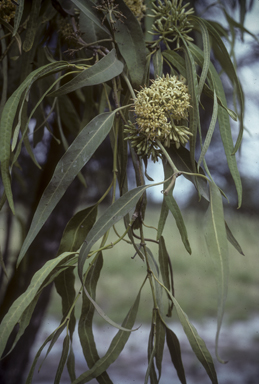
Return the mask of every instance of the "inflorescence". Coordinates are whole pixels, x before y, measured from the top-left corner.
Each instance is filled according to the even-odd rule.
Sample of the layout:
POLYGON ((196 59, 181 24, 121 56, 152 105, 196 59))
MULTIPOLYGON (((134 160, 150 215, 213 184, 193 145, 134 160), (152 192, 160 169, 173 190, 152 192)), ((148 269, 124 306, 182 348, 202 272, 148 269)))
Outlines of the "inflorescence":
POLYGON ((134 102, 134 108, 136 123, 135 125, 131 122, 126 126, 125 131, 128 135, 127 140, 130 140, 131 144, 135 149, 137 154, 142 157, 151 157, 155 163, 161 155, 157 141, 160 141, 165 147, 169 147, 172 141, 178 149, 182 143, 183 146, 188 142, 189 138, 192 134, 186 125, 188 118, 188 108, 191 106, 190 101, 190 97, 187 86, 176 76, 169 76, 167 73, 166 77, 158 78, 152 81, 151 86, 143 88, 139 91, 134 102))
POLYGON ((154 15, 150 16, 155 18, 155 20, 152 27, 154 32, 149 32, 150 34, 158 36, 158 39, 153 43, 154 47, 162 41, 166 44, 167 48, 169 48, 168 43, 176 42, 176 46, 178 49, 181 45, 181 40, 192 41, 193 39, 188 35, 192 30, 193 27, 189 20, 189 16, 194 13, 193 8, 186 10, 186 7, 190 4, 188 3, 182 6, 182 0, 158 0, 158 6, 154 2, 152 12, 153 10, 154 15))

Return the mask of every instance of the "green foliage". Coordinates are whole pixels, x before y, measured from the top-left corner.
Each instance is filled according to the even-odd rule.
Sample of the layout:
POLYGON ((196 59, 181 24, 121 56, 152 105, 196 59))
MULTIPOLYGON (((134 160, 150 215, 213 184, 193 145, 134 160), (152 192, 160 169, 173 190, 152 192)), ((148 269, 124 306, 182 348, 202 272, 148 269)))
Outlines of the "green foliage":
MULTIPOLYGON (((15 178, 23 143, 31 159, 39 166, 28 138, 30 120, 35 117, 37 124, 32 134, 35 145, 42 140, 42 128, 49 125, 47 107, 54 111, 61 136, 54 138, 64 145, 64 153, 55 166, 55 170, 34 211, 30 228, 24 240, 17 261, 17 266, 26 259, 26 253, 76 176, 83 180, 81 172, 108 136, 113 158, 112 182, 102 197, 92 205, 76 213, 67 224, 56 257, 43 265, 34 275, 26 291, 15 300, 0 324, 0 348, 2 356, 12 331, 19 323, 19 328, 12 346, 12 350, 29 324, 34 308, 43 289, 54 281, 56 289, 62 300, 62 318, 59 326, 46 340, 36 355, 26 382, 31 384, 35 366, 45 345, 50 342, 46 357, 64 329, 65 334, 60 361, 56 372, 55 383, 59 383, 66 364, 73 384, 85 383, 95 378, 100 383, 113 383, 106 370, 119 356, 132 332, 137 316, 142 287, 149 282, 153 301, 145 383, 158 383, 162 372, 163 349, 166 343, 181 384, 186 382, 179 341, 165 320, 175 310, 196 356, 204 367, 212 383, 218 383, 213 360, 207 348, 174 295, 173 268, 163 233, 168 215, 172 213, 185 248, 191 254, 186 225, 173 193, 178 177, 184 177, 196 187, 199 199, 205 199, 208 205, 204 232, 209 251, 214 262, 218 293, 218 324, 216 338, 216 354, 218 358, 218 341, 228 289, 228 240, 242 254, 242 249, 225 222, 222 199, 225 195, 213 180, 206 159, 206 153, 213 142, 213 134, 218 125, 229 169, 236 187, 239 208, 242 200, 242 188, 235 155, 241 144, 243 129, 244 99, 242 89, 234 65, 221 37, 222 27, 196 15, 179 1, 159 1, 159 6, 153 4, 154 16, 147 13, 142 21, 136 18, 127 1, 111 0, 95 3, 90 0, 73 0, 70 9, 65 8, 67 2, 61 2, 62 16, 54 9, 51 0, 29 2, 20 0, 13 21, 1 20, 2 71, 3 75, 0 132, 1 141, 0 148, 1 174, 4 188, 1 204, 6 200, 15 215, 15 202, 11 179, 15 178), (135 300, 121 326, 109 318, 95 300, 106 251, 122 241, 130 242, 133 252, 147 265, 143 281, 135 300), (160 129, 147 113, 137 117, 145 119, 145 130, 137 126, 134 111, 135 92, 150 85, 150 80, 164 75, 175 76, 188 87, 191 107, 185 113, 178 107, 184 118, 174 116, 168 111, 164 125, 165 129, 170 124, 171 130, 164 141, 160 129), (164 195, 155 239, 146 239, 145 232, 146 189, 164 183, 164 195), (118 330, 104 356, 100 357, 96 348, 93 331, 93 316, 95 311, 118 330), (74 370, 73 336, 76 326, 75 305, 81 296, 82 302, 78 330, 84 356, 89 369, 77 378, 74 370), (230 111, 221 78, 210 58, 212 50, 223 71, 233 85, 233 94, 237 101, 237 110, 230 111), (165 179, 145 186, 144 176, 152 180, 147 174, 149 156, 155 161, 162 157, 165 179), (209 127, 204 138, 204 128, 200 116, 202 96, 210 97, 212 109, 209 127), (9 69, 23 67, 22 77, 15 84, 6 79, 8 61, 9 69), (239 137, 234 145, 229 118, 236 120, 238 115, 240 122, 239 137), (128 191, 129 175, 126 164, 133 164, 137 187, 128 191), (98 219, 98 207, 107 195, 111 195, 111 204, 98 219), (119 236, 114 225, 123 218, 125 227, 124 233, 119 236), (146 244, 149 240, 157 244, 158 261, 146 244), (141 135, 142 155, 136 155, 134 144, 141 135), (81 287, 77 290, 74 273, 77 267, 81 287), (115 242, 109 242, 109 231, 114 231, 118 237, 115 242), (185 146, 187 139, 181 139, 187 128, 190 132, 190 142, 185 146), (162 294, 167 298, 167 313, 164 309, 162 294), (149 31, 154 37, 153 41, 145 41, 149 31), (169 13, 170 22, 164 22, 163 15, 169 13), (154 29, 146 31, 144 26, 153 25, 154 29), (128 124, 132 137, 123 128, 128 124), (56 41, 55 48, 50 44, 52 37, 56 41), (41 49, 45 42, 50 48, 41 49), (118 185, 120 196, 115 195, 118 185)), ((234 21, 223 8, 230 28, 240 28, 242 33, 249 33, 241 24, 234 21)), ((159 105, 159 94, 150 93, 154 109, 159 105)), ((177 97, 177 90, 169 87, 170 97, 177 97)), ((6 270, 2 259, 1 266, 6 270)))

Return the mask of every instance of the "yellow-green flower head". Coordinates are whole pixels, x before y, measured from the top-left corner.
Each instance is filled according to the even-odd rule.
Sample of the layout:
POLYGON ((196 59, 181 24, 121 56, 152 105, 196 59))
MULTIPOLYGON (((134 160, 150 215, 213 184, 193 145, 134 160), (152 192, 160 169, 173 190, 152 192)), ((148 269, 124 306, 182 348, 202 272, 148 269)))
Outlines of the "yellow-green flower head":
POLYGON ((132 12, 139 22, 144 16, 145 10, 146 12, 146 7, 143 0, 124 0, 124 1, 127 6, 132 12))
POLYGON ((15 15, 16 5, 10 0, 2 0, 0 3, 0 17, 5 21, 8 23, 13 19, 15 15))
POLYGON ((189 20, 189 18, 194 12, 193 8, 186 10, 189 5, 189 3, 182 5, 182 0, 158 0, 158 5, 156 5, 154 1, 152 5, 153 7, 152 11, 154 14, 155 20, 153 24, 152 28, 154 32, 148 32, 159 37, 155 42, 154 46, 158 44, 161 40, 166 44, 167 48, 170 48, 168 44, 170 42, 175 42, 178 49, 181 45, 181 40, 192 41, 193 39, 188 35, 192 30, 193 26, 189 20))
POLYGON ((184 145, 188 142, 189 138, 192 134, 186 125, 188 118, 188 108, 191 107, 190 100, 190 95, 187 86, 176 76, 166 76, 152 81, 152 86, 143 88, 138 93, 134 103, 135 105, 136 122, 137 128, 132 124, 124 130, 129 134, 127 139, 131 140, 131 144, 136 150, 138 155, 143 156, 151 156, 155 162, 160 155, 160 151, 155 157, 154 154, 157 148, 156 141, 160 141, 168 148, 172 142, 179 148, 181 144, 184 145))

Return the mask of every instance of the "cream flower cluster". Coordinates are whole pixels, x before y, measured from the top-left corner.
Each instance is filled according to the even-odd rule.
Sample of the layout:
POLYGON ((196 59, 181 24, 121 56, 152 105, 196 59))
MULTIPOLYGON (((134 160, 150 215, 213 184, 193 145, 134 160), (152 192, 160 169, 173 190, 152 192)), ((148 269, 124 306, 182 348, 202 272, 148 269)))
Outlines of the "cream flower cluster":
POLYGON ((172 141, 178 149, 182 143, 183 146, 188 142, 189 138, 192 134, 186 125, 188 118, 188 108, 191 107, 190 101, 190 97, 187 86, 175 76, 166 76, 152 81, 151 87, 146 87, 139 91, 134 103, 135 105, 134 109, 136 117, 136 128, 132 123, 126 127, 125 132, 129 134, 127 138, 135 149, 138 155, 147 157, 152 156, 153 161, 157 161, 157 156, 153 155, 158 147, 156 143, 157 140, 169 147, 172 141))
POLYGON ((146 7, 143 0, 124 0, 125 3, 132 12, 139 22, 141 21, 141 20, 144 16, 145 10, 146 12, 146 7))

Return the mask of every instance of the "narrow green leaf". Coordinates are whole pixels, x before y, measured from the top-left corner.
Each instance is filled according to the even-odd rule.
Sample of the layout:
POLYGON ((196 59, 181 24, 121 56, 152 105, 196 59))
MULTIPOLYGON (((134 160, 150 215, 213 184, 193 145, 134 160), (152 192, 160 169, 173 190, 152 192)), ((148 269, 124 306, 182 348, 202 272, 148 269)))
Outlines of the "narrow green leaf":
MULTIPOLYGON (((230 172, 235 184, 238 196, 238 207, 240 207, 242 202, 242 185, 241 180, 237 166, 236 159, 233 153, 233 142, 228 114, 225 108, 218 108, 218 118, 220 133, 226 156, 230 172)), ((223 86, 220 78, 214 66, 211 63, 208 75, 210 80, 211 86, 213 85, 219 99, 220 99, 224 106, 227 106, 226 98, 223 86)), ((191 44, 191 51, 195 54, 195 58, 199 61, 199 65, 202 65, 203 60, 201 51, 193 44, 191 44)))
POLYGON ((166 326, 165 328, 166 330, 166 340, 167 344, 170 354, 172 362, 176 370, 179 379, 182 384, 186 384, 186 378, 181 356, 181 350, 179 341, 176 335, 171 329, 166 326))
POLYGON ((209 352, 203 339, 199 336, 197 331, 195 327, 191 323, 188 318, 188 317, 181 307, 178 302, 168 289, 154 276, 154 277, 158 282, 166 291, 169 296, 173 302, 177 312, 177 314, 182 325, 185 333, 194 352, 196 356, 201 363, 205 369, 213 384, 218 384, 217 376, 212 358, 209 352))
POLYGON ((245 255, 240 245, 234 236, 229 227, 226 221, 225 222, 227 237, 228 240, 241 255, 245 256, 245 255))
MULTIPOLYGON (((93 367, 78 377, 72 384, 83 384, 99 376, 106 371, 109 366, 116 360, 123 349, 125 345, 129 338, 130 332, 126 332, 119 330, 113 339, 105 355, 96 362, 93 367)), ((122 328, 132 329, 133 325, 134 325, 139 304, 141 291, 142 287, 141 287, 139 292, 133 305, 130 309, 122 324, 122 328)))
POLYGON ((163 59, 160 47, 159 47, 153 55, 152 58, 154 69, 154 78, 159 77, 161 77, 163 73, 163 59))
POLYGON ((48 261, 44 265, 40 270, 36 272, 32 279, 30 284, 26 291, 13 303, 8 312, 5 316, 0 326, 0 356, 2 355, 8 339, 14 327, 18 322, 24 312, 34 299, 37 294, 39 289, 46 278, 50 275, 54 268, 68 260, 74 256, 71 252, 65 252, 56 258, 48 261))
POLYGON ((23 50, 27 52, 31 49, 34 42, 35 35, 38 27, 39 25, 39 17, 41 6, 41 0, 33 0, 30 12, 30 16, 29 20, 27 24, 25 39, 23 43, 23 50))
POLYGON ((204 61, 200 78, 198 89, 199 96, 201 96, 202 91, 206 80, 209 68, 210 60, 210 40, 208 31, 206 27, 206 25, 203 21, 203 19, 192 15, 190 18, 191 22, 194 24, 194 28, 196 27, 202 33, 203 51, 204 61))
POLYGON ((210 145, 213 133, 214 133, 215 128, 217 120, 218 110, 218 105, 217 98, 215 90, 214 91, 214 99, 213 110, 210 124, 206 136, 204 143, 202 147, 201 153, 198 161, 197 168, 198 170, 200 166, 210 145))
POLYGON ((63 233, 58 252, 60 254, 66 251, 77 251, 81 246, 85 238, 92 227, 96 221, 98 206, 94 205, 77 212, 70 220, 67 224, 63 233))
POLYGON ((98 147, 104 140, 112 126, 116 111, 99 115, 92 120, 79 134, 59 161, 56 167, 53 175, 41 198, 33 218, 29 232, 24 242, 18 258, 18 264, 20 263, 30 245, 65 192, 68 187, 98 147))
POLYGON ((165 342, 165 335, 166 333, 165 328, 160 316, 159 311, 158 312, 156 318, 156 353, 155 351, 156 366, 159 374, 158 378, 158 382, 160 380, 162 372, 162 366, 163 354, 165 342))
POLYGON ((146 371, 144 384, 148 384, 149 378, 151 384, 158 384, 158 380, 155 368, 154 361, 155 356, 156 352, 156 337, 155 330, 156 312, 154 308, 153 310, 153 315, 151 327, 149 336, 148 345, 148 364, 147 371, 146 371))
MULTIPOLYGON (((161 207, 160 215, 158 224, 157 239, 158 240, 159 240, 163 232, 165 225, 169 212, 169 208, 165 200, 165 195, 163 195, 163 199, 161 207)), ((165 180, 166 180, 172 176, 172 169, 166 160, 163 159, 164 179, 165 180)), ((170 180, 164 183, 164 190, 169 186, 170 182, 170 180)), ((169 192, 170 196, 171 195, 173 191, 173 187, 169 192)))
POLYGON ((101 21, 99 12, 95 9, 96 4, 90 0, 71 0, 79 10, 91 20, 95 24, 100 28, 105 31, 109 36, 110 34, 110 32, 109 31, 101 21))
POLYGON ((37 352, 35 356, 32 364, 28 375, 26 380, 25 384, 31 384, 35 368, 42 351, 44 349, 48 342, 52 341, 54 337, 58 334, 62 333, 66 326, 66 323, 61 323, 58 328, 51 333, 44 342, 41 346, 37 352))
POLYGON ((169 256, 166 248, 165 243, 163 236, 161 236, 159 240, 159 260, 160 270, 163 282, 167 289, 170 290, 169 268, 169 256))
MULTIPOLYGON (((227 50, 224 44, 215 28, 213 27, 209 21, 205 20, 206 26, 215 43, 218 50, 217 58, 221 65, 223 70, 224 70, 236 89, 237 95, 240 105, 240 125, 239 134, 235 146, 233 150, 232 155, 236 153, 240 146, 242 139, 244 128, 243 124, 244 114, 244 98, 243 91, 234 66, 229 55, 227 50)), ((215 47, 214 50, 215 52, 215 47)))
POLYGON ((188 238, 186 227, 181 213, 180 209, 173 196, 169 195, 165 196, 165 201, 167 205, 174 217, 184 245, 188 253, 190 254, 192 253, 188 238))
POLYGON ((200 118, 199 113, 199 107, 198 103, 199 99, 199 88, 198 83, 195 63, 192 54, 185 41, 183 40, 185 47, 186 76, 187 80, 188 89, 191 96, 191 100, 192 106, 189 110, 189 127, 192 134, 190 138, 190 157, 192 165, 193 172, 195 172, 195 153, 197 134, 197 130, 200 135, 201 140, 200 118))
POLYGON ((24 0, 19 0, 19 3, 17 7, 16 8, 14 20, 14 25, 13 36, 15 36, 17 32, 20 25, 21 20, 22 18, 24 7, 24 0))
POLYGON ((162 52, 163 57, 165 57, 178 71, 185 79, 187 77, 186 72, 185 60, 177 53, 174 51, 170 50, 166 50, 162 52))
POLYGON ((63 372, 68 356, 69 350, 69 344, 70 342, 69 335, 66 335, 63 342, 63 345, 61 357, 57 369, 55 377, 54 384, 59 384, 60 382, 61 376, 63 372))
POLYGON ((123 69, 123 63, 117 59, 116 54, 116 49, 112 49, 106 56, 96 63, 91 67, 84 70, 76 76, 70 81, 63 85, 58 89, 48 95, 54 97, 66 94, 86 86, 90 86, 107 82, 108 81, 122 73, 123 69))
POLYGON ((14 213, 14 207, 12 194, 11 187, 11 180, 9 170, 9 164, 11 152, 11 143, 13 124, 14 120, 20 100, 25 90, 29 91, 30 88, 34 81, 50 72, 57 70, 62 69, 62 65, 68 66, 65 62, 61 62, 57 63, 51 63, 37 69, 30 74, 16 90, 7 101, 2 112, 0 124, 0 130, 1 144, 0 157, 2 178, 8 200, 10 207, 14 213))
MULTIPOLYGON (((78 332, 84 356, 88 366, 91 369, 100 358, 97 350, 94 338, 93 329, 93 318, 95 310, 94 306, 87 296, 83 294, 82 308, 78 328, 78 332)), ((100 251, 96 256, 94 261, 87 272, 86 280, 85 284, 88 292, 95 301, 96 289, 97 284, 103 264, 103 257, 100 251)), ((113 384, 106 372, 102 372, 96 379, 101 384, 113 384)))
POLYGON ((116 0, 119 5, 119 11, 122 12, 126 19, 116 21, 114 35, 116 43, 120 52, 126 63, 132 83, 134 87, 139 87, 143 83, 145 70, 146 58, 146 48, 144 40, 144 37, 141 26, 135 17, 126 5, 123 0, 116 0))
POLYGON ((204 233, 208 249, 213 261, 215 269, 215 275, 217 283, 218 295, 218 316, 216 340, 216 355, 219 361, 224 362, 219 358, 218 351, 218 346, 219 334, 222 322, 226 297, 227 298, 229 269, 228 250, 227 238, 223 208, 222 197, 218 188, 214 183, 210 183, 210 204, 206 214, 204 233))

